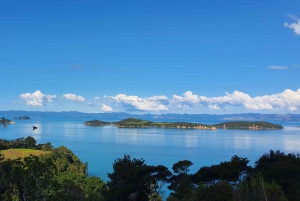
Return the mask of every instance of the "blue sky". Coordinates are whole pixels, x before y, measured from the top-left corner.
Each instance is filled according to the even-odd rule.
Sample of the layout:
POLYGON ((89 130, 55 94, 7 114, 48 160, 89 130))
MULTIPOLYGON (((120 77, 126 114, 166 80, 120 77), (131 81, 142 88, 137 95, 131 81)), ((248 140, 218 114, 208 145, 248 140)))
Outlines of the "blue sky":
POLYGON ((2 89, 0 96, 0 110, 57 111, 109 112, 150 113, 208 113, 215 114, 253 112, 270 113, 300 113, 300 1, 215 1, 195 1, 189 0, 173 1, 109 1, 105 0, 75 1, 23 1, 5 0, 0 2, 0 77, 2 89))

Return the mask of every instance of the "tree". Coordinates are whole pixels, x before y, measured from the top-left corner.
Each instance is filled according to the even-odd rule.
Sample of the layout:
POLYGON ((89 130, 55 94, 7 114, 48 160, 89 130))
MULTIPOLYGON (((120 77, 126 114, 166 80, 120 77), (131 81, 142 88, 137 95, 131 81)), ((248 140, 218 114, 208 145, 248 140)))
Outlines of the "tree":
POLYGON ((174 173, 183 174, 181 173, 186 174, 188 174, 186 173, 190 170, 188 168, 192 165, 194 164, 191 161, 187 160, 182 160, 184 161, 180 161, 174 164, 173 165, 172 170, 173 168, 174 173))
POLYGON ((124 155, 124 157, 115 160, 113 166, 113 172, 108 174, 109 180, 107 184, 109 189, 106 198, 109 200, 131 200, 142 201, 150 199, 155 201, 160 200, 157 189, 161 188, 160 184, 161 186, 167 181, 167 177, 170 176, 170 173, 166 167, 162 166, 150 166, 146 165, 144 160, 142 159, 131 158, 129 155, 124 155))
POLYGON ((16 198, 21 201, 34 200, 41 200, 46 199, 49 195, 51 191, 55 191, 55 182, 53 179, 53 175, 55 167, 51 160, 42 161, 36 156, 32 156, 26 157, 22 160, 20 158, 15 160, 6 160, 1 164, 6 174, 6 180, 8 184, 6 189, 2 196, 2 200, 15 200, 16 198))
POLYGON ((253 172, 254 175, 260 173, 261 175, 267 182, 272 183, 273 181, 277 184, 281 186, 285 194, 290 201, 299 200, 300 194, 300 155, 291 153, 286 155, 278 150, 276 152, 270 149, 270 152, 263 155, 255 162, 255 166, 253 172))
POLYGON ((206 166, 199 169, 196 174, 193 175, 193 182, 197 184, 197 183, 202 182, 208 183, 221 180, 229 182, 237 182, 243 174, 247 175, 247 174, 251 168, 247 165, 249 161, 247 158, 241 158, 235 155, 231 159, 231 161, 226 161, 222 162, 218 165, 213 165, 209 167, 206 166))
POLYGON ((168 189, 173 190, 175 191, 171 193, 171 197, 172 196, 181 200, 183 199, 185 195, 192 191, 194 188, 194 186, 191 180, 190 175, 187 174, 189 170, 189 167, 193 164, 191 161, 187 160, 183 160, 173 164, 172 168, 175 174, 176 173, 178 174, 171 177, 171 183, 168 187, 168 189))
POLYGON ((36 143, 36 141, 33 137, 29 136, 26 138, 25 137, 25 142, 27 147, 30 148, 34 148, 36 143))

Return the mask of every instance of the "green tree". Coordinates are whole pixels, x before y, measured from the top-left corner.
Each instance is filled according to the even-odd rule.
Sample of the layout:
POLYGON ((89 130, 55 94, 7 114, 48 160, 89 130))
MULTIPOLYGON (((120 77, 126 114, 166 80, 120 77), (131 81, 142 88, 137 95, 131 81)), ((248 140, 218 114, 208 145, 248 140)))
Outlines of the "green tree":
POLYGON ((177 174, 178 175, 174 175, 169 179, 171 180, 171 184, 168 187, 168 189, 172 190, 175 192, 171 192, 171 196, 180 199, 178 200, 182 200, 186 194, 194 190, 194 185, 191 180, 191 176, 187 174, 189 170, 189 167, 193 164, 191 161, 187 160, 183 160, 173 164, 172 168, 175 174, 176 172, 177 174))
POLYGON ((206 166, 199 169, 196 174, 193 175, 193 182, 197 184, 198 183, 203 182, 208 183, 221 180, 229 182, 236 182, 240 180, 240 175, 241 177, 244 173, 246 176, 251 169, 251 167, 247 165, 249 161, 247 158, 241 158, 235 155, 231 159, 231 161, 226 161, 222 162, 218 165, 213 165, 209 167, 206 166))
POLYGON ((194 164, 191 161, 187 160, 182 160, 184 161, 180 161, 174 164, 173 164, 172 168, 174 172, 174 173, 183 174, 188 174, 186 173, 190 170, 188 168, 192 165, 194 164))
POLYGON ((51 160, 42 161, 36 156, 32 156, 26 157, 22 160, 20 158, 15 160, 7 160, 2 162, 2 167, 6 174, 6 180, 8 184, 6 189, 2 196, 2 200, 12 200, 17 199, 21 201, 34 200, 41 200, 45 199, 49 196, 51 191, 55 191, 54 187, 56 186, 53 178, 53 174, 55 167, 51 160))
POLYGON ((142 159, 131 158, 129 155, 124 155, 124 157, 115 160, 113 166, 113 172, 108 174, 109 180, 107 184, 109 189, 106 195, 106 199, 111 200, 134 200, 139 201, 150 200, 157 201, 161 199, 158 194, 158 190, 163 183, 167 182, 167 178, 170 174, 167 168, 163 166, 150 166, 146 165, 144 160, 142 159))
POLYGON ((270 152, 265 154, 258 159, 255 163, 254 174, 260 173, 263 178, 269 183, 275 182, 282 187, 283 190, 289 201, 299 200, 300 196, 300 155, 291 153, 286 155, 283 152, 270 150, 270 152))
POLYGON ((33 137, 29 136, 26 138, 25 137, 25 142, 27 147, 30 148, 34 148, 36 144, 36 141, 33 137))

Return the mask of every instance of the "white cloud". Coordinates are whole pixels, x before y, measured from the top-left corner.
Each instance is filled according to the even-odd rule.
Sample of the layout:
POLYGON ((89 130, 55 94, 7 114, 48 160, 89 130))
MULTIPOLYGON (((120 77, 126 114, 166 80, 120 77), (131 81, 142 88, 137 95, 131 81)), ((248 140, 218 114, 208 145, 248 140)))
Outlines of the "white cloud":
POLYGON ((281 93, 269 95, 260 96, 252 97, 244 92, 235 91, 231 94, 226 92, 225 96, 214 97, 210 98, 208 97, 195 95, 189 91, 185 92, 182 96, 173 95, 172 104, 180 108, 192 107, 196 107, 200 105, 203 105, 213 109, 219 109, 223 108, 227 105, 236 106, 242 106, 248 109, 258 110, 262 110, 283 109, 293 111, 300 109, 300 88, 296 91, 291 90, 287 89, 281 93))
POLYGON ((110 112, 114 110, 109 106, 104 104, 103 104, 102 105, 101 110, 105 111, 106 112, 110 112))
POLYGON ((76 94, 72 94, 68 93, 69 94, 64 94, 62 97, 75 102, 84 102, 85 100, 85 98, 80 95, 76 96, 76 94))
POLYGON ((294 64, 293 63, 292 68, 298 68, 298 65, 294 64))
POLYGON ((168 98, 165 96, 155 96, 148 98, 140 98, 137 96, 128 96, 124 94, 119 94, 116 96, 104 96, 105 98, 109 98, 117 102, 122 104, 126 107, 128 107, 132 108, 136 110, 151 111, 164 111, 168 110, 167 106, 166 106, 168 103, 168 98))
POLYGON ((100 97, 97 96, 92 99, 96 100, 100 100, 100 97))
POLYGON ((286 22, 285 21, 284 26, 289 28, 293 29, 296 34, 296 35, 300 35, 300 19, 299 19, 296 17, 292 15, 288 15, 288 17, 289 17, 296 21, 296 23, 293 23, 289 24, 286 22))
POLYGON ((46 104, 48 102, 52 102, 55 98, 56 100, 56 95, 47 95, 43 94, 40 90, 38 90, 33 93, 25 93, 20 95, 19 98, 23 99, 24 100, 26 105, 35 106, 42 106, 46 104))
POLYGON ((271 69, 280 70, 285 70, 289 68, 285 66, 268 66, 267 68, 271 69))

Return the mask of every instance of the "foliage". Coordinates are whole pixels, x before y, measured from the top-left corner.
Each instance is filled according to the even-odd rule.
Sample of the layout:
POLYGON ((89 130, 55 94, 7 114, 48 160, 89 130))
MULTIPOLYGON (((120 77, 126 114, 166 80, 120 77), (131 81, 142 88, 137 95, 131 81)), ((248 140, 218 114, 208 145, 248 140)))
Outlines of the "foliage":
POLYGON ((67 172, 75 173, 80 175, 87 176, 87 171, 86 173, 87 167, 87 166, 81 162, 81 160, 70 150, 63 146, 60 146, 60 147, 53 150, 53 151, 46 155, 42 156, 42 157, 44 160, 49 159, 51 159, 54 163, 57 169, 58 173, 64 172, 68 171, 67 172))
POLYGON ((2 169, 5 173, 5 188, 2 192, 1 198, 4 200, 12 200, 16 199, 24 201, 31 200, 41 200, 47 198, 51 190, 54 189, 55 183, 53 179, 53 174, 55 167, 51 160, 42 161, 36 156, 30 156, 24 158, 24 160, 19 159, 13 160, 8 159, 4 161, 2 159, 1 164, 2 169))
POLYGON ((64 199, 74 200, 74 196, 76 199, 87 200, 95 199, 98 200, 103 200, 102 194, 106 189, 106 185, 103 180, 97 177, 88 177, 73 173, 67 172, 63 172, 56 176, 57 181, 60 186, 59 196, 55 196, 59 199, 63 198, 61 197, 65 197, 64 199))
POLYGON ((176 173, 180 174, 184 173, 182 174, 187 174, 189 170, 188 168, 192 165, 194 164, 191 161, 187 160, 182 160, 184 161, 180 161, 174 164, 172 168, 175 174, 176 173))
POLYGON ((249 181, 242 181, 238 184, 236 186, 234 193, 234 201, 253 201, 251 200, 262 201, 268 200, 275 201, 287 201, 287 199, 284 193, 279 185, 274 182, 271 183, 265 182, 261 175, 257 175, 252 177, 251 177, 249 181))
POLYGON ((53 149, 53 147, 50 142, 44 144, 40 144, 36 145, 36 141, 33 137, 29 136, 26 138, 22 137, 14 140, 8 140, 0 139, 0 150, 3 150, 13 148, 33 148, 39 150, 49 151, 53 149))
POLYGON ((292 201, 295 200, 299 200, 300 196, 300 154, 289 154, 285 155, 283 152, 270 150, 270 152, 265 154, 258 159, 255 163, 254 173, 261 173, 262 177, 268 182, 275 182, 281 186, 288 199, 292 201))
POLYGON ((146 165, 144 160, 142 159, 131 158, 129 155, 124 155, 124 157, 115 160, 113 166, 113 173, 108 173, 109 180, 107 184, 109 189, 106 195, 108 200, 139 200, 143 201, 149 199, 155 201, 161 200, 158 191, 171 174, 166 167, 162 166, 150 166, 146 165))

